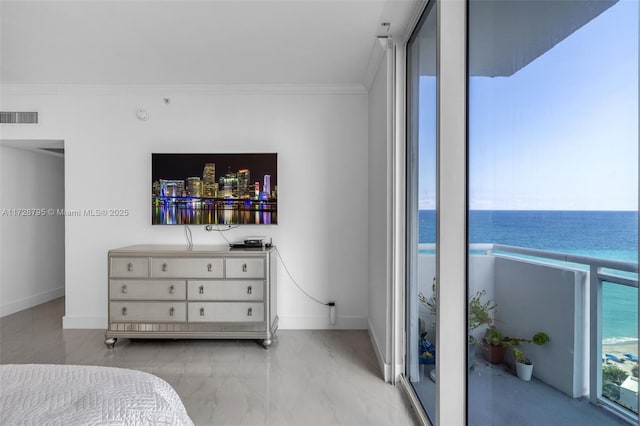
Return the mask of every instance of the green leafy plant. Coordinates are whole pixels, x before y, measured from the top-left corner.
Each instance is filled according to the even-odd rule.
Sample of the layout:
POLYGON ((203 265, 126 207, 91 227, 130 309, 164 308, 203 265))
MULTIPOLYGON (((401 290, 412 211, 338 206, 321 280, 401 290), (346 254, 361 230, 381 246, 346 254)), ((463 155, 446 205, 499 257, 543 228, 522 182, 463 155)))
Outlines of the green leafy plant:
POLYGON ((538 332, 530 339, 518 338, 514 338, 506 336, 502 336, 502 333, 492 326, 493 327, 488 328, 483 339, 484 342, 490 345, 507 348, 516 346, 523 342, 532 343, 539 345, 546 343, 550 340, 548 335, 543 332, 538 332))
POLYGON ((541 345, 546 343, 550 340, 548 335, 546 333, 542 332, 537 332, 533 337, 531 341, 537 345, 541 345))
POLYGON ((608 383, 612 383, 619 386, 624 382, 628 375, 625 371, 614 365, 605 365, 602 370, 602 381, 604 384, 608 383))
POLYGON ((526 356, 522 350, 517 347, 514 347, 513 352, 515 358, 517 362, 522 364, 531 365, 532 363, 526 356))
POLYGON ((468 315, 469 313, 468 324, 469 330, 472 331, 483 325, 491 325, 493 320, 490 314, 497 306, 491 299, 483 303, 481 299, 486 295, 486 290, 476 292, 474 296, 470 298, 469 302, 468 315))
MULTIPOLYGON (((527 365, 531 365, 532 363, 530 360, 520 348, 514 345, 513 352, 516 362, 527 365)), ((545 332, 540 332, 535 334, 530 342, 535 344, 540 345, 547 343, 549 341, 549 337, 545 332)))
MULTIPOLYGON (((429 309, 430 314, 436 317, 437 313, 437 308, 436 285, 436 279, 434 276, 432 283, 432 296, 428 299, 421 291, 418 295, 418 300, 429 309)), ((434 324, 435 326, 435 321, 434 324)))
MULTIPOLYGON (((468 326, 469 332, 475 330, 483 325, 492 325, 493 320, 490 314, 497 306, 491 298, 483 303, 482 299, 486 296, 486 290, 476 291, 476 294, 469 299, 468 310, 468 326)), ((432 283, 432 296, 428 298, 421 293, 418 294, 418 299, 422 304, 428 308, 430 313, 436 317, 437 314, 436 279, 434 276, 432 283)), ((469 343, 477 343, 477 339, 469 334, 469 343)))

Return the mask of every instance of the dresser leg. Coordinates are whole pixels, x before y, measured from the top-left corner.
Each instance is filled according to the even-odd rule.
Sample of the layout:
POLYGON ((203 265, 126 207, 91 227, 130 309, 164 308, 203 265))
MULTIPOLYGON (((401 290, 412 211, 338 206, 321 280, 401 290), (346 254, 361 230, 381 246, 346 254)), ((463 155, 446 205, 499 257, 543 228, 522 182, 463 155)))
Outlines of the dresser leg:
POLYGON ((114 346, 117 341, 117 338, 105 338, 105 345, 106 345, 108 349, 113 349, 114 346))
POLYGON ((272 342, 273 341, 269 338, 270 339, 264 339, 262 342, 263 347, 266 349, 270 349, 272 342))

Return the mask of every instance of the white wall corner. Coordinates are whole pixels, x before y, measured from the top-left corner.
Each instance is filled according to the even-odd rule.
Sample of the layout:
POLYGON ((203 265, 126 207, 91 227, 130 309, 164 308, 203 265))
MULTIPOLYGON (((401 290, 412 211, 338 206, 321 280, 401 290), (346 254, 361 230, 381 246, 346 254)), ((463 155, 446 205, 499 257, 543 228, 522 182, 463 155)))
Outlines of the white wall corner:
POLYGON ((378 70, 380 66, 385 55, 386 50, 376 39, 372 47, 367 68, 365 73, 364 80, 364 85, 367 91, 369 91, 372 85, 378 70))
POLYGON ((377 361, 381 372, 383 376, 384 381, 390 383, 392 380, 392 372, 391 365, 384 359, 385 355, 385 348, 381 348, 375 335, 372 325, 369 320, 368 325, 368 331, 377 361))
POLYGON ((6 316, 56 299, 65 296, 65 289, 63 284, 60 287, 33 295, 16 301, 0 305, 0 317, 6 316))

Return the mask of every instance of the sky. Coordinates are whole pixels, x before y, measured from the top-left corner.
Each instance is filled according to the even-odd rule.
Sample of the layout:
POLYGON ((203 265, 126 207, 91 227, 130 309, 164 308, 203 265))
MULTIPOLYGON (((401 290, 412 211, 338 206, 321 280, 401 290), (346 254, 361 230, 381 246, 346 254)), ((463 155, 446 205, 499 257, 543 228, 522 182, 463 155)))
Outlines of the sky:
MULTIPOLYGON (((504 210, 638 210, 638 0, 622 0, 510 77, 472 77, 469 82, 469 201, 471 209, 504 210)), ((435 78, 422 76, 420 91, 420 209, 433 209, 435 204, 435 132, 429 130, 435 127, 435 78)))

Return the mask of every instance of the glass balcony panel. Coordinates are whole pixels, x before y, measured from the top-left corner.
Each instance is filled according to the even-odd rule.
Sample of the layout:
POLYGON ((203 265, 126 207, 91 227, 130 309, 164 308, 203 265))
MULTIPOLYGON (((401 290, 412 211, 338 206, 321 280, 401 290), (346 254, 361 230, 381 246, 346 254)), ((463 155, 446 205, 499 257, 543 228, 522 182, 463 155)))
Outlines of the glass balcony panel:
POLYGON ((624 410, 638 416, 638 307, 637 302, 638 298, 637 277, 636 273, 635 287, 606 281, 602 283, 602 375, 601 390, 602 396, 624 410))
POLYGON ((633 358, 638 356, 637 316, 638 294, 638 2, 633 0, 607 1, 511 1, 469 0, 468 220, 469 250, 468 258, 469 340, 468 418, 470 425, 619 424, 629 421, 637 423, 637 380, 633 381, 633 358), (598 408, 604 403, 618 414, 598 408), (522 370, 533 369, 529 381, 522 370), (608 366, 630 371, 621 373, 608 366))

